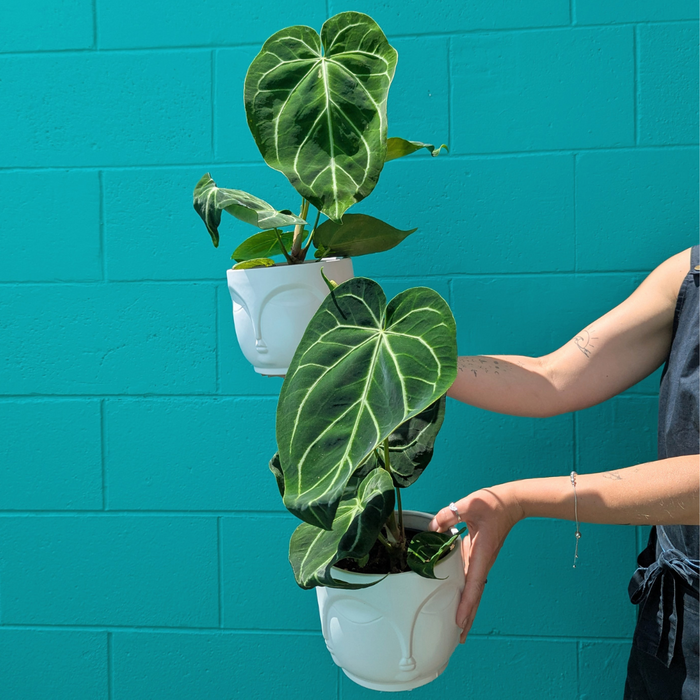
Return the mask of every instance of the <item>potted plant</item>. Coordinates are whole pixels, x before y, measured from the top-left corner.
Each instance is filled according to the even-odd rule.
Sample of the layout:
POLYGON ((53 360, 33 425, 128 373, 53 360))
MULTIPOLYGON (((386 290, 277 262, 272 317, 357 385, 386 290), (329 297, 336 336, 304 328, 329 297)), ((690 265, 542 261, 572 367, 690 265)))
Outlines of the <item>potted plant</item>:
POLYGON ((244 100, 248 124, 266 164, 283 173, 302 198, 299 216, 288 209, 279 210, 255 196, 240 190, 219 188, 208 173, 201 178, 194 189, 194 205, 217 247, 222 210, 261 230, 236 247, 231 257, 238 262, 227 273, 237 335, 243 351, 259 373, 284 375, 306 324, 328 291, 320 275, 320 258, 328 275, 338 283, 353 275, 350 257, 389 250, 415 230, 400 230, 371 216, 346 214, 347 209, 372 193, 385 163, 424 148, 436 156, 442 147, 387 136, 387 100, 397 61, 397 52, 371 17, 357 12, 343 12, 325 21, 320 34, 308 26, 292 26, 271 35, 249 67, 245 80, 244 100), (315 247, 315 262, 306 262, 311 245, 315 247))
POLYGON ((430 682, 443 671, 460 638, 455 616, 465 579, 457 531, 444 534, 426 531, 431 515, 402 510, 401 491, 415 482, 432 458, 434 441, 444 419, 445 393, 456 377, 456 325, 447 303, 434 290, 418 287, 399 294, 387 305, 383 291, 375 281, 354 277, 332 290, 310 321, 296 351, 281 390, 276 417, 277 453, 269 463, 286 507, 304 522, 292 534, 289 556, 297 583, 307 589, 316 587, 324 637, 335 662, 357 683, 376 690, 407 690, 430 682))

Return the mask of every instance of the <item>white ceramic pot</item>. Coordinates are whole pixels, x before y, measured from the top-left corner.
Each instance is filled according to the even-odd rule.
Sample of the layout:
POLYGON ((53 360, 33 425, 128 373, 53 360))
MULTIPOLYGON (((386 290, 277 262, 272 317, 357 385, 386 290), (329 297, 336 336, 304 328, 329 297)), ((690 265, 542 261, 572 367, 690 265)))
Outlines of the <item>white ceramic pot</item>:
POLYGON ((353 277, 352 263, 350 259, 333 258, 290 265, 279 265, 268 268, 227 270, 228 286, 233 304, 233 316, 237 337, 242 351, 258 373, 269 375, 285 375, 300 340, 310 320, 330 290, 321 276, 321 267, 327 277, 339 284, 353 277))
MULTIPOLYGON (((452 552, 435 566, 435 573, 441 580, 426 579, 413 572, 391 574, 373 587, 357 590, 343 590, 317 587, 317 592, 323 635, 334 661, 350 679, 362 686, 379 691, 405 691, 421 686, 437 678, 446 667, 450 657, 458 644, 461 631, 455 620, 457 608, 464 585, 464 571, 460 546, 457 542, 452 552)), ((404 526, 418 530, 425 530, 432 517, 427 513, 404 511, 404 526)), ((333 568, 334 577, 351 582, 364 582, 381 579, 381 575, 351 573, 333 568)))

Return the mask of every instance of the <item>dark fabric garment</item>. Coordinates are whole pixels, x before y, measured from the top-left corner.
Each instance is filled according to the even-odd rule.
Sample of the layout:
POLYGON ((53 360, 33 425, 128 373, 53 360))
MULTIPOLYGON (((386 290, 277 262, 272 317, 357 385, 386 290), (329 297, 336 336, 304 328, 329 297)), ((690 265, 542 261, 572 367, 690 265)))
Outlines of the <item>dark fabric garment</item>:
MULTIPOLYGON (((695 526, 659 526, 652 529, 648 545, 638 558, 639 567, 630 582, 629 591, 631 601, 639 606, 637 627, 634 635, 624 696, 625 700, 699 700, 698 675, 698 646, 699 630, 698 607, 700 571, 700 529, 695 526)), ((692 248, 690 271, 682 283, 675 310, 671 350, 662 375, 659 400, 658 459, 698 454, 700 437, 698 422, 699 384, 698 365, 698 340, 700 333, 700 268, 700 246, 692 248)))

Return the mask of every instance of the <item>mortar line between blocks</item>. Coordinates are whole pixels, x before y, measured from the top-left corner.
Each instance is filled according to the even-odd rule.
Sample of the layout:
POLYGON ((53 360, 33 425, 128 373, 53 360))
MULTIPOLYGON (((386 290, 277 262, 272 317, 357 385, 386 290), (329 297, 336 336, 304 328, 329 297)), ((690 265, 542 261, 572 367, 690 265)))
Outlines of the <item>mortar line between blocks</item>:
POLYGON ((575 21, 575 0, 569 0, 569 22, 571 26, 575 26, 576 22, 575 21))
POLYGON ((210 90, 210 99, 211 119, 210 123, 211 135, 211 152, 213 161, 215 161, 217 153, 216 142, 216 131, 215 126, 216 122, 215 117, 216 111, 215 107, 216 103, 216 76, 217 68, 216 61, 217 51, 212 49, 211 54, 211 64, 210 79, 211 83, 210 90))
MULTIPOLYGON (((548 31, 559 32, 578 30, 612 29, 636 25, 649 26, 674 24, 697 25, 697 19, 670 19, 668 20, 633 21, 577 25, 564 24, 523 27, 490 27, 437 32, 405 33, 388 33, 387 38, 391 41, 395 39, 412 38, 420 39, 427 38, 441 38, 451 36, 487 35, 509 33, 527 33, 548 31)), ((261 41, 246 41, 226 44, 212 44, 166 45, 140 46, 105 48, 96 47, 103 53, 152 53, 160 51, 183 52, 209 51, 215 49, 248 48, 260 49, 261 41)), ((95 49, 69 48, 65 49, 0 51, 0 55, 12 56, 17 55, 23 56, 61 54, 76 54, 89 52, 95 49)))
MULTIPOLYGON (((384 281, 433 280, 442 280, 449 275, 456 280, 463 279, 480 279, 491 280, 495 278, 522 279, 528 279, 546 277, 570 277, 574 272, 592 277, 599 277, 636 274, 647 276, 650 268, 638 269, 617 269, 605 270, 583 269, 575 270, 566 268, 558 270, 549 270, 537 272, 518 271, 506 272, 499 270, 488 270, 476 272, 460 272, 448 269, 443 272, 438 272, 431 274, 422 274, 410 273, 403 275, 376 275, 377 279, 384 281)), ((183 279, 175 280, 139 279, 127 280, 110 280, 110 285, 133 285, 138 284, 164 286, 204 285, 214 283, 220 284, 221 280, 217 278, 199 279, 183 279)), ((51 287, 60 286, 64 288, 102 285, 103 281, 95 280, 89 281, 24 281, 0 282, 0 287, 51 287)), ((142 396, 147 394, 128 394, 142 396)))
MULTIPOLYGON (((158 633, 207 635, 216 634, 224 635, 289 636, 302 636, 322 638, 321 629, 312 630, 304 629, 250 628, 185 627, 110 625, 20 624, 14 623, 1 626, 3 630, 22 631, 43 631, 108 632, 112 634, 121 632, 136 633, 158 633)), ((579 636, 507 634, 470 633, 469 638, 487 641, 529 641, 538 642, 632 644, 632 637, 579 636)))
POLYGON ((220 341, 219 318, 219 310, 220 296, 219 287, 217 284, 214 288, 215 293, 214 296, 215 307, 214 311, 215 337, 215 391, 217 395, 220 395, 220 378, 221 374, 220 363, 220 341))
MULTIPOLYGON (((552 156, 566 156, 575 153, 602 153, 650 151, 668 151, 698 148, 698 142, 690 143, 656 144, 636 144, 616 146, 605 146, 552 149, 536 149, 515 151, 464 153, 450 153, 450 160, 490 160, 552 156)), ((66 163, 47 166, 34 166, 0 165, 0 172, 62 172, 67 169, 81 171, 127 172, 149 170, 191 170, 195 168, 207 170, 211 168, 211 162, 193 162, 188 163, 176 162, 151 163, 143 162, 130 165, 86 165, 66 163)), ((264 163, 257 161, 242 161, 222 160, 216 166, 244 168, 265 168, 264 163)))
POLYGON ((579 698, 581 697, 581 682, 580 665, 582 650, 582 644, 581 640, 577 640, 576 647, 576 697, 579 698))
POLYGON ((98 170, 98 234, 100 261, 101 282, 107 282, 106 248, 104 218, 105 205, 104 186, 104 175, 102 170, 98 170))
POLYGON ((449 36, 447 43, 447 136, 448 140, 447 142, 450 148, 452 147, 452 105, 453 101, 452 96, 452 38, 449 36))
POLYGON ((112 632, 107 631, 107 682, 108 700, 112 700, 113 696, 113 671, 112 648, 112 632))
POLYGON ((633 121, 633 132, 635 145, 639 145, 639 135, 638 120, 639 116, 638 105, 638 90, 639 84, 638 75, 639 69, 638 42, 638 26, 633 24, 633 121))
POLYGON ((92 21, 93 39, 93 43, 92 50, 99 50, 98 37, 98 16, 97 0, 92 0, 92 21))
POLYGON ((578 441, 578 412, 573 412, 572 431, 573 453, 572 459, 573 461, 573 469, 577 474, 579 470, 578 441))
POLYGON ((106 399, 100 399, 100 445, 102 490, 102 510, 107 511, 107 492, 106 457, 106 442, 107 438, 106 423, 106 399))
POLYGON ((219 611, 218 624, 220 628, 223 628, 224 612, 223 607, 224 603, 223 576, 223 546, 221 517, 217 517, 217 547, 218 569, 219 601, 219 611))
POLYGON ((577 184, 577 160, 578 154, 574 152, 573 157, 573 226, 574 258, 574 273, 576 273, 578 266, 577 245, 578 247, 577 226, 577 200, 576 196, 577 184))

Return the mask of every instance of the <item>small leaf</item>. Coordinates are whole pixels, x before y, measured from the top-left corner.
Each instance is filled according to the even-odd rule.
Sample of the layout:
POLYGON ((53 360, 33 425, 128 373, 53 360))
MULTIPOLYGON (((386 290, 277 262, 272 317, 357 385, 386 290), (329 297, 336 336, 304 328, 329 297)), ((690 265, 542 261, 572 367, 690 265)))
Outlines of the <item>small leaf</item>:
POLYGON ((330 530, 325 530, 303 522, 293 533, 290 543, 289 557, 298 586, 307 589, 320 585, 335 588, 359 589, 375 584, 354 584, 334 579, 332 573, 332 565, 347 557, 359 560, 368 554, 394 507, 394 492, 392 480, 385 470, 375 469, 362 481, 355 495, 342 500, 337 510, 330 530))
POLYGON ((417 141, 411 141, 396 137, 392 137, 387 140, 387 153, 385 159, 386 162, 411 154, 423 148, 427 149, 433 157, 438 156, 443 148, 448 153, 448 148, 444 143, 436 149, 433 144, 429 144, 417 141))
POLYGON ((345 214, 341 224, 328 220, 319 226, 314 233, 313 241, 318 250, 314 253, 316 258, 335 256, 356 256, 386 251, 396 246, 409 235, 418 229, 401 231, 378 219, 367 215, 357 214, 345 214))
POLYGON ((248 260, 236 263, 233 267, 234 270, 244 269, 248 269, 264 267, 271 267, 276 265, 275 261, 268 258, 254 258, 256 259, 248 260))
POLYGON ((280 453, 276 452, 269 462, 269 468, 275 477, 279 492, 282 497, 284 497, 284 479, 279 458, 279 454, 280 453))
POLYGON ((332 292, 338 287, 338 283, 334 281, 329 279, 325 274, 325 273, 322 267, 320 271, 323 279, 326 284, 331 292, 332 292))
POLYGON ((211 236, 214 246, 218 246, 219 240, 218 227, 221 220, 221 211, 225 210, 238 219, 260 228, 288 226, 307 223, 302 219, 293 215, 280 212, 263 200, 245 192, 238 190, 218 188, 208 173, 200 179, 195 188, 193 196, 193 206, 204 222, 211 236))
MULTIPOLYGON (((389 437, 389 457, 391 472, 394 482, 397 487, 405 488, 413 484, 419 477, 431 461, 433 454, 435 440, 444 420, 446 399, 444 395, 420 413, 399 426, 389 437)), ((380 449, 377 453, 380 466, 384 466, 384 452, 380 449)))
POLYGON ((448 553, 464 530, 453 535, 429 531, 421 532, 413 537, 408 548, 407 563, 413 571, 426 578, 436 579, 434 569, 439 560, 448 553))
MULTIPOLYGON (((271 257, 277 255, 282 255, 283 251, 279 243, 277 236, 276 229, 273 228, 253 235, 248 238, 236 248, 230 258, 240 262, 265 257, 271 257)), ((280 236, 284 245, 286 250, 289 251, 291 247, 293 239, 293 231, 288 232, 280 232, 280 236)))

